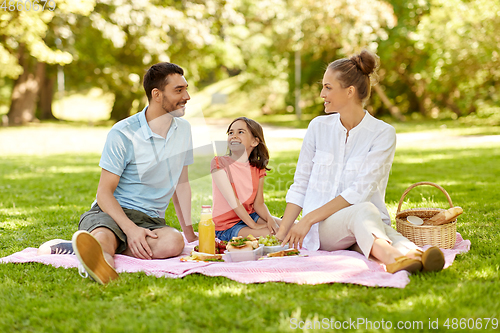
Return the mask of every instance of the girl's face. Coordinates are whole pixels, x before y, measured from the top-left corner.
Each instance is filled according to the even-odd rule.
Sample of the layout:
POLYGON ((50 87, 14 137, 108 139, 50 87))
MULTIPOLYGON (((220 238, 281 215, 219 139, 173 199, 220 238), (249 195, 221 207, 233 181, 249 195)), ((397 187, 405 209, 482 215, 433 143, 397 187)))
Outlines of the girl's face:
POLYGON ((248 128, 246 122, 242 120, 238 120, 232 124, 228 132, 228 146, 231 152, 235 153, 239 152, 243 152, 243 148, 248 154, 259 144, 258 139, 253 136, 252 132, 248 128))
POLYGON ((321 91, 320 97, 324 99, 325 113, 329 113, 340 112, 347 106, 353 91, 351 91, 354 87, 343 88, 339 82, 336 77, 336 73, 329 69, 325 73, 322 81, 323 87, 321 91))

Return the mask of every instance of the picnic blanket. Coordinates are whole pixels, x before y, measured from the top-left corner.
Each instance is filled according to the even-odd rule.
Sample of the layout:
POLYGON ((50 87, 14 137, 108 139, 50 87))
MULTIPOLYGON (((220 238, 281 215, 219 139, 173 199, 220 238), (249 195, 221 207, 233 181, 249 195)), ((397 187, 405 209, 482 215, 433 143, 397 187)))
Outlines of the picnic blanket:
MULTIPOLYGON (((197 273, 209 276, 222 276, 241 283, 283 282, 312 285, 326 283, 347 283, 375 287, 388 287, 403 288, 410 282, 407 271, 401 271, 394 274, 387 273, 384 266, 372 260, 368 260, 362 255, 356 252, 346 250, 330 252, 301 250, 301 254, 308 256, 275 258, 267 258, 262 260, 238 262, 180 262, 180 257, 189 255, 197 242, 187 243, 182 254, 178 257, 160 260, 144 260, 122 255, 115 255, 115 264, 117 272, 122 273, 144 272, 148 275, 153 275, 157 277, 181 278, 190 274, 197 273)), ((0 259, 0 263, 17 263, 36 262, 57 267, 72 268, 78 266, 78 261, 75 255, 50 255, 36 256, 37 248, 27 248, 21 251, 0 259)), ((456 246, 450 250, 443 249, 446 261, 445 268, 452 264, 457 254, 468 252, 471 244, 469 240, 464 240, 458 232, 456 246)))

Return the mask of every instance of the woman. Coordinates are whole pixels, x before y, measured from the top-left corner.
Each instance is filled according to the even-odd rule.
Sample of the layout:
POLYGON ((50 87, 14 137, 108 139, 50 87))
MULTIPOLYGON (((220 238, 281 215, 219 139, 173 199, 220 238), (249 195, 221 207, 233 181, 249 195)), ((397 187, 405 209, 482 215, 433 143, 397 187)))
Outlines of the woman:
POLYGON ((391 228, 389 215, 384 202, 385 193, 396 145, 396 133, 392 126, 371 116, 363 107, 370 95, 370 81, 378 66, 378 57, 364 49, 360 54, 335 61, 328 66, 323 78, 321 96, 324 100, 325 111, 328 115, 315 118, 308 127, 298 161, 293 183, 286 196, 287 205, 277 237, 295 248, 304 246, 309 250, 341 250, 351 248, 363 253, 367 258, 371 255, 386 265, 387 271, 392 273, 402 270, 415 272, 423 269, 433 271, 441 270, 444 265, 444 256, 438 248, 432 247, 424 253, 413 243, 391 228), (303 217, 298 223, 294 222, 303 209, 303 217))

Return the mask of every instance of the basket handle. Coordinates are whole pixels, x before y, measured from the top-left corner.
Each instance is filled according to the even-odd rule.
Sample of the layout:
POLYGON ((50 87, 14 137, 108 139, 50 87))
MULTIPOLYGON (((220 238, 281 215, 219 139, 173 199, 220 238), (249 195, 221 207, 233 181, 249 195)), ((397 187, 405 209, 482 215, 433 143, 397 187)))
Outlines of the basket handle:
POLYGON ((400 212, 402 204, 406 196, 409 192, 409 191, 418 186, 425 185, 429 185, 433 186, 437 188, 442 192, 444 193, 450 205, 450 208, 454 207, 451 198, 445 189, 439 185, 431 182, 418 182, 408 187, 403 194, 399 202, 398 208, 396 214, 400 212))

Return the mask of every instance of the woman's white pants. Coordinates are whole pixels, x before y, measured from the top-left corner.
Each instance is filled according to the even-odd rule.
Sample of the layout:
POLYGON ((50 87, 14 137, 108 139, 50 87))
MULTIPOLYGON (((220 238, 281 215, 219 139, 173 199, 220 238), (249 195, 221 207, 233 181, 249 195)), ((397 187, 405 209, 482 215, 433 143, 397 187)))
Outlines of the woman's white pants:
POLYGON ((382 221, 380 213, 374 204, 370 202, 359 203, 340 210, 323 221, 319 223, 320 250, 330 251, 347 249, 357 243, 364 255, 368 258, 370 254, 375 238, 384 239, 397 249, 404 255, 409 251, 419 247, 382 221))

